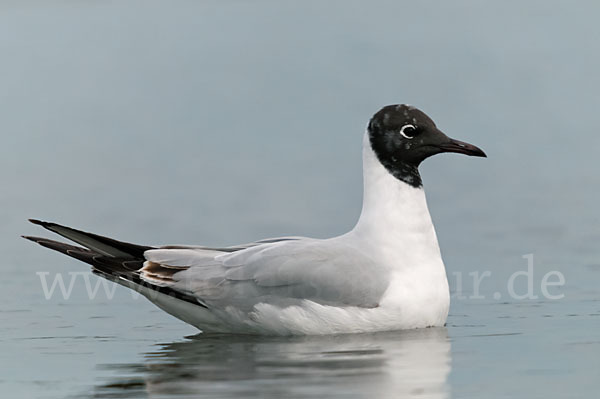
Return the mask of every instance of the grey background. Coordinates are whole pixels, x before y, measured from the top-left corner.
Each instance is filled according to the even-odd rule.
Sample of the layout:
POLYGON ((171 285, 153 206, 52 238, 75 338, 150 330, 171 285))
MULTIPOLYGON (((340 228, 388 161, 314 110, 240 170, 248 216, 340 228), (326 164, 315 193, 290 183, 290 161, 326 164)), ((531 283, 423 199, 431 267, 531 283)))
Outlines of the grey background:
MULTIPOLYGON (((597 335, 600 311, 598 283, 598 170, 599 7, 596 2, 530 1, 483 2, 313 1, 150 1, 7 1, 0 3, 0 209, 3 288, 0 295, 0 386, 11 397, 59 397, 88 395, 100 397, 192 396, 387 397, 427 395, 434 397, 584 397, 596 394, 600 352, 597 335), (25 220, 34 216, 134 242, 149 244, 181 243, 223 245, 288 234, 325 237, 345 232, 353 226, 361 207, 361 137, 368 118, 384 104, 408 102, 426 111, 448 135, 485 148, 488 160, 446 155, 426 161, 421 170, 454 296, 448 326, 440 331, 360 337, 257 340, 250 338, 184 338, 196 332, 119 287, 111 301, 101 292, 91 301, 80 279, 68 301, 57 295, 46 301, 36 272, 63 273, 88 270, 82 265, 21 240, 19 234, 42 234, 25 220), (508 297, 507 282, 511 273, 526 269, 525 254, 534 254, 534 299, 518 300, 508 297), (550 289, 565 298, 553 301, 540 295, 543 274, 556 270, 564 274, 566 285, 550 289), (472 272, 492 274, 481 283, 479 299, 473 297, 472 272), (462 276, 462 293, 457 293, 457 276, 462 276)), ((517 292, 526 292, 525 280, 518 279, 517 292)))

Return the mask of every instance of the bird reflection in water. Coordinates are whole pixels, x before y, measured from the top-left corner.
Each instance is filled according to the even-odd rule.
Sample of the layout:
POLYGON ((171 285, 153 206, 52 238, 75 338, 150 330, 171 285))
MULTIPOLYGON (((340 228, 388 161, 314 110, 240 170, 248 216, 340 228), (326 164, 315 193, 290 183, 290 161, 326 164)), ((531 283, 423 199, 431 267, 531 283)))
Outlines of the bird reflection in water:
POLYGON ((329 336, 279 337, 267 338, 263 337, 201 334, 189 337, 187 341, 160 345, 160 350, 144 354, 144 363, 100 365, 101 369, 109 369, 112 376, 107 382, 95 387, 93 396, 128 398, 141 396, 180 397, 190 395, 197 398, 232 397, 250 398, 277 397, 346 397, 399 398, 408 397, 431 398, 448 398, 447 378, 451 368, 450 344, 445 327, 371 334, 356 334, 329 336))

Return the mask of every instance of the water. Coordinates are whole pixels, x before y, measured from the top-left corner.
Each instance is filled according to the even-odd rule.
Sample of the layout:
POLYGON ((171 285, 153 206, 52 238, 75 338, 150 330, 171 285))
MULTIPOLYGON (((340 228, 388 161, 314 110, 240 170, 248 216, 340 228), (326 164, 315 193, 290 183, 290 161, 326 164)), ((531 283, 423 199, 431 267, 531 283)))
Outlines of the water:
MULTIPOLYGON (((190 2, 168 2, 10 2, 0 4, 0 135, 0 204, 3 288, 0 297, 0 387, 3 397, 63 398, 68 397, 295 397, 562 398, 596 396, 600 365, 599 216, 598 211, 600 176, 597 160, 599 88, 598 3, 581 1, 575 6, 560 1, 498 2, 316 2, 190 2), (197 243, 225 245, 287 234, 326 237, 351 229, 361 208, 360 143, 365 122, 381 105, 407 101, 427 111, 448 135, 482 146, 490 157, 484 160, 448 155, 426 161, 422 173, 454 296, 446 328, 352 336, 285 338, 203 336, 120 287, 107 294, 102 286, 92 300, 86 293, 86 275, 91 288, 100 281, 77 262, 20 240, 19 234, 46 234, 24 221, 35 216, 141 243, 197 243), (76 279, 68 300, 57 291, 46 301, 38 271, 76 279), (560 271, 565 285, 542 286, 546 274, 560 271)), ((556 272, 546 282, 561 282, 556 272)))

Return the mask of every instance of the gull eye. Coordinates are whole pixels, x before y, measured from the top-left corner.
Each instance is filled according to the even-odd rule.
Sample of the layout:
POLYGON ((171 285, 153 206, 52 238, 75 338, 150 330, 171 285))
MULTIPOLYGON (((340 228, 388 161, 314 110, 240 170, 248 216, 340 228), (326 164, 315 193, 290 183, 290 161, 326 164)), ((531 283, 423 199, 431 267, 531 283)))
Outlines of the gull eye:
POLYGON ((407 124, 402 127, 400 131, 400 134, 404 137, 408 139, 413 139, 415 135, 417 130, 415 126, 410 124, 407 124))

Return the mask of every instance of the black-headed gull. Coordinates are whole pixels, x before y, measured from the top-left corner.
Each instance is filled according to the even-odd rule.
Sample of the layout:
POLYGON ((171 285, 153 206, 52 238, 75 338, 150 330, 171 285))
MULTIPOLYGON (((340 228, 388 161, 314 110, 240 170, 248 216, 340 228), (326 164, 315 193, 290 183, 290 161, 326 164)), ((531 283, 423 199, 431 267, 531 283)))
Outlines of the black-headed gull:
POLYGON ((245 333, 274 335, 352 333, 444 326, 450 302, 448 283, 435 232, 428 209, 418 167, 423 160, 438 153, 449 152, 485 157, 484 152, 475 146, 448 138, 425 113, 409 105, 391 105, 383 108, 372 117, 364 134, 363 147, 364 198, 362 212, 356 226, 348 233, 329 239, 294 237, 275 238, 226 248, 212 248, 200 246, 172 246, 154 247, 131 244, 47 222, 32 221, 81 245, 77 246, 37 237, 24 237, 90 264, 94 273, 139 291, 155 304, 170 314, 206 332, 245 333))

